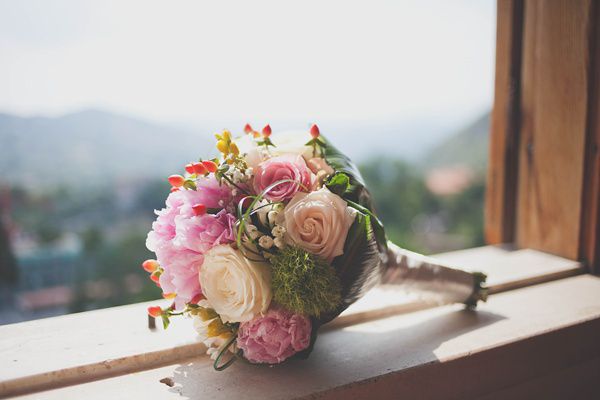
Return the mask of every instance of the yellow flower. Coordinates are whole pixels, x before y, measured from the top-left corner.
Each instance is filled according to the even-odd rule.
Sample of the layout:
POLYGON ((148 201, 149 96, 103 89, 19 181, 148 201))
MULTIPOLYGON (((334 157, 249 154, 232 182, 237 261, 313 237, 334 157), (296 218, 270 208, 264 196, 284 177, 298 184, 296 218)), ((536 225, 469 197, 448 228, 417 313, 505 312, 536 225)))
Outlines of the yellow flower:
POLYGON ((224 154, 228 154, 230 151, 228 144, 223 140, 219 140, 216 146, 219 151, 224 154))

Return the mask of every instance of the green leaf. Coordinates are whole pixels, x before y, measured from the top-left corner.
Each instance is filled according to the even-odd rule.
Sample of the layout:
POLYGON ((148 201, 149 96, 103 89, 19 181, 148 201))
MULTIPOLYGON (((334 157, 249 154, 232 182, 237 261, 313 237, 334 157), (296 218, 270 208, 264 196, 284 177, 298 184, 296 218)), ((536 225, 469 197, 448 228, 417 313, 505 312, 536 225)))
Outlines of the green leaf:
POLYGON ((195 181, 189 180, 185 180, 184 183, 184 188, 192 190, 196 190, 196 186, 194 182, 195 181))
POLYGON ((331 176, 325 186, 333 193, 341 197, 342 197, 348 187, 350 182, 349 178, 346 174, 337 172, 332 176, 331 176))
POLYGON ((162 318, 164 329, 167 329, 169 325, 170 321, 168 317, 168 316, 163 314, 162 317, 162 318))

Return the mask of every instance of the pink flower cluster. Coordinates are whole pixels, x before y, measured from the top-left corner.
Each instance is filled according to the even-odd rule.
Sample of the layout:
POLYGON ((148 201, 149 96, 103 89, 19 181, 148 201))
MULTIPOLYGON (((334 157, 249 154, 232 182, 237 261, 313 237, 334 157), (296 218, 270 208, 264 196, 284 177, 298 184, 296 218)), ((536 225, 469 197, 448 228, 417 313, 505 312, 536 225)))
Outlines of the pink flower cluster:
POLYGON ((310 343, 311 325, 309 318, 301 315, 288 313, 273 303, 264 316, 258 315, 248 322, 241 323, 238 332, 237 345, 243 352, 245 358, 252 363, 279 363, 298 352, 307 349, 310 343))
POLYGON ((204 259, 204 253, 216 245, 230 243, 235 241, 235 235, 234 224, 237 218, 223 210, 215 214, 195 215, 192 207, 197 204, 203 204, 210 208, 221 208, 219 202, 231 202, 231 193, 226 185, 220 186, 214 176, 198 179, 197 190, 179 190, 171 193, 166 200, 166 208, 156 212, 158 217, 154 223, 146 241, 147 248, 156 253, 157 260, 163 270, 159 282, 164 293, 176 293, 176 307, 180 308, 197 294, 202 292, 198 278, 198 270, 204 259))

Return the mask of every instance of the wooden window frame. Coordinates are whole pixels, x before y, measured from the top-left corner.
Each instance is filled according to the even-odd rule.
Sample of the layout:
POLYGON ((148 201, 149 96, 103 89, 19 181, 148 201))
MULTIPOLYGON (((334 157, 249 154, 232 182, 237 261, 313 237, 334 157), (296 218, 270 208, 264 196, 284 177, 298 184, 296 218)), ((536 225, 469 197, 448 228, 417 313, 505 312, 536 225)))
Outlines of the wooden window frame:
POLYGON ((600 397, 600 341, 600 278, 581 274, 582 268, 599 273, 600 179, 600 3, 586 0, 580 2, 499 0, 494 110, 492 115, 485 226, 486 237, 489 243, 512 243, 438 255, 459 264, 485 270, 489 275, 491 299, 474 314, 455 305, 438 307, 385 287, 373 290, 325 329, 321 341, 333 347, 340 341, 346 341, 328 355, 329 347, 320 349, 304 366, 284 366, 271 369, 251 368, 215 373, 202 345, 196 342, 189 321, 174 321, 168 331, 146 328, 145 303, 0 327, 0 397, 31 394, 36 398, 142 398, 186 395, 216 397, 227 393, 243 397, 250 394, 304 398, 477 398, 481 399, 520 398, 600 397), (407 348, 379 348, 371 343, 378 333, 387 338, 385 343, 407 348), (397 341, 384 333, 390 326, 401 327, 397 341), (566 153, 572 161, 566 166, 552 164, 551 159, 563 160, 566 153), (353 354, 360 354, 361 364, 354 365, 353 354), (551 192, 561 192, 550 202, 547 196, 551 192), (549 79, 557 74, 569 82, 549 79), (560 97, 570 87, 576 92, 560 97), (448 334, 447 328, 454 326, 458 331, 448 334))

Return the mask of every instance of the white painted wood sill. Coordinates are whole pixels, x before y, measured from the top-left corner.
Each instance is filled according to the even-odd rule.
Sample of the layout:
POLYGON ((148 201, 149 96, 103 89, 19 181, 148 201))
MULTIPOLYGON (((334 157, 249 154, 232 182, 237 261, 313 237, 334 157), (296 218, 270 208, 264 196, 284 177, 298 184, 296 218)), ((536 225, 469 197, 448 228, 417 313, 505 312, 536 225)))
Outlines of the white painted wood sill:
POLYGON ((314 351, 309 359, 271 367, 255 367, 237 363, 223 372, 215 372, 188 320, 174 320, 168 331, 147 329, 146 307, 153 302, 22 323, 0 327, 0 397, 20 396, 43 399, 91 398, 108 399, 228 398, 247 399, 317 398, 372 399, 396 398, 411 399, 600 398, 600 278, 581 274, 579 263, 530 250, 511 251, 508 247, 487 247, 442 254, 438 256, 488 273, 492 297, 475 311, 464 310, 460 305, 436 307, 391 288, 376 288, 321 332, 314 351))

